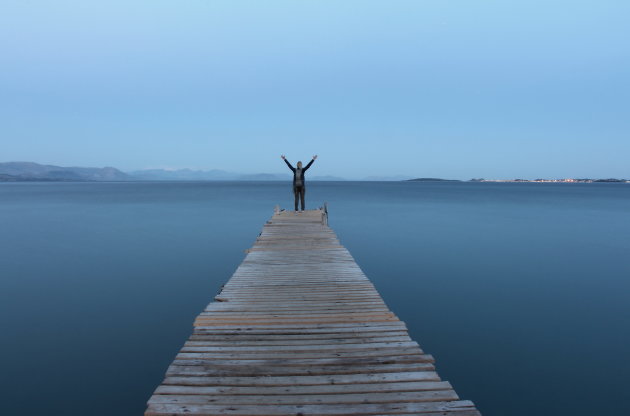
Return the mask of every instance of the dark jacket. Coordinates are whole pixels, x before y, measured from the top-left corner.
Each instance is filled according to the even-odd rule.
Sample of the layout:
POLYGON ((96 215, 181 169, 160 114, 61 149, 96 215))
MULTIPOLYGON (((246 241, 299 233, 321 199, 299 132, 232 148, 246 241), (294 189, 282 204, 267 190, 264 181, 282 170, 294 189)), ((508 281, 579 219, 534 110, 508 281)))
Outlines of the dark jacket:
MULTIPOLYGON (((304 172, 310 168, 314 161, 314 159, 312 159, 306 166, 302 168, 301 178, 302 184, 302 186, 305 186, 305 183, 304 172)), ((284 159, 285 162, 294 174, 293 181, 293 186, 295 187, 296 185, 297 173, 296 174, 297 169, 293 167, 287 159, 284 159)))

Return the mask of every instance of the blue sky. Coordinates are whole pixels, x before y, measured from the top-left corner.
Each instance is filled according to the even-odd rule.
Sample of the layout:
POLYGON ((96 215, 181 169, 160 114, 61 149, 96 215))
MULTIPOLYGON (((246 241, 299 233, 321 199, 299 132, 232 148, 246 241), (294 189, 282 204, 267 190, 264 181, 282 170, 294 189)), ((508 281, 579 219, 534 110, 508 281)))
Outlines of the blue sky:
POLYGON ((431 176, 450 178, 630 177, 630 1, 446 1, 130 1, 1 1, 0 10, 0 161, 24 160, 63 165, 114 166, 126 170, 162 167, 231 170, 241 172, 284 172, 280 153, 295 161, 319 154, 316 174, 355 177, 392 175, 431 176))

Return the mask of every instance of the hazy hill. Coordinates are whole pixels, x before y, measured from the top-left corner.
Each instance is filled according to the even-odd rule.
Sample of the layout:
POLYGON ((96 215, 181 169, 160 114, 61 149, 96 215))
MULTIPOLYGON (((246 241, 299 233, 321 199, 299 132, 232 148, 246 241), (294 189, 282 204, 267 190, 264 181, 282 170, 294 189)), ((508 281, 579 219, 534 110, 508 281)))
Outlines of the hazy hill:
POLYGON ((411 178, 410 176, 400 175, 395 175, 391 176, 369 176, 362 179, 362 180, 367 181, 399 181, 410 180, 411 178))
POLYGON ((245 174, 239 175, 238 180, 251 181, 290 181, 292 177, 288 174, 282 174, 262 173, 257 174, 245 174))
MULTIPOLYGON (((141 170, 129 172, 133 179, 142 180, 150 180, 183 181, 190 180, 194 181, 231 180, 256 181, 290 181, 292 177, 290 172, 286 173, 264 173, 246 174, 231 172, 220 170, 202 170, 180 169, 175 170, 161 169, 150 169, 148 170, 141 170)), ((341 181, 346 179, 333 176, 323 176, 307 176, 307 180, 314 181, 341 181)))
POLYGON ((409 179, 408 181, 428 182, 462 182, 459 180, 448 179, 434 178, 417 178, 413 179, 409 179))
POLYGON ((211 170, 205 171, 201 170, 183 169, 172 170, 164 169, 149 169, 130 172, 129 173, 134 179, 143 180, 172 180, 176 181, 181 180, 185 181, 188 180, 196 181, 211 180, 234 180, 238 179, 238 174, 228 172, 221 170, 211 170))
POLYGON ((307 176, 306 180, 310 181, 346 181, 346 179, 345 178, 329 175, 320 175, 318 176, 311 176, 313 177, 307 176))
MULTIPOLYGON (((5 162, 0 164, 0 181, 4 182, 11 181, 142 181, 291 181, 292 176, 291 172, 281 173, 260 173, 246 174, 215 169, 209 170, 177 169, 151 169, 131 171, 126 173, 112 167, 99 168, 81 167, 64 167, 52 165, 45 165, 32 162, 5 162)), ((345 178, 329 175, 313 175, 307 174, 307 181, 345 181, 345 178)), ((370 181, 393 181, 409 179, 408 177, 398 175, 396 176, 374 176, 362 179, 370 181)))
POLYGON ((35 180, 56 181, 122 181, 131 180, 130 176, 113 167, 97 168, 71 167, 63 167, 51 165, 43 165, 31 162, 5 162, 0 164, 0 180, 7 181, 31 181, 35 180))

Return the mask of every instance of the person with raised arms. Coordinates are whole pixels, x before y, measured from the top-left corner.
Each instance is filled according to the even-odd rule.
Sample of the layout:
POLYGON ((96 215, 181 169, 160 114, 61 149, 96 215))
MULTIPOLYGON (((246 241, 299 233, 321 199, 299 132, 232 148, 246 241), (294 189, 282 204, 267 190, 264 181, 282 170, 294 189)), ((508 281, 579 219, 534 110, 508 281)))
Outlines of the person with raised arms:
POLYGON ((298 199, 301 203, 301 211, 304 211, 305 207, 305 179, 304 174, 306 170, 308 170, 317 158, 317 155, 314 155, 311 161, 304 167, 302 166, 302 162, 300 161, 297 162, 297 167, 293 167, 283 154, 281 157, 294 174, 293 179, 294 204, 295 212, 298 213, 298 199))

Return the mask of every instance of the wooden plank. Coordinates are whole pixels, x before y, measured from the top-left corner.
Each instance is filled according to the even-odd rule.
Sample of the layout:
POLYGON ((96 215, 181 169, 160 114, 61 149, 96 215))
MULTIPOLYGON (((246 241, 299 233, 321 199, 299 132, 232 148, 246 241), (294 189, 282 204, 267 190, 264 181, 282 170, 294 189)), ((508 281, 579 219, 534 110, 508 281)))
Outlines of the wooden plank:
POLYGON ((305 324, 303 325, 279 326, 265 325, 267 326, 257 325, 248 326, 246 325, 235 325, 229 326, 225 325, 217 326, 195 326, 195 333, 202 334, 232 334, 236 335, 241 334, 270 334, 287 335, 310 334, 344 334, 348 336, 355 334, 362 334, 372 332, 382 332, 387 331, 398 332, 406 327, 396 326, 360 326, 358 325, 350 327, 337 327, 330 324, 325 326, 309 325, 305 324))
POLYGON ((342 315, 329 313, 330 314, 320 314, 314 312, 310 314, 293 314, 289 313, 281 314, 271 314, 267 313, 261 314, 248 314, 244 313, 240 314, 217 313, 209 314, 203 312, 197 317, 197 321, 230 321, 235 320, 237 321, 245 319, 254 322, 259 321, 284 322, 288 320, 318 321, 321 320, 327 321, 333 319, 337 320, 350 319, 354 320, 365 319, 370 322, 373 319, 381 319, 398 320, 394 314, 390 312, 363 313, 357 312, 347 312, 342 315))
POLYGON ((335 352, 348 350, 363 351, 375 349, 377 350, 384 349, 395 349, 408 348, 420 351, 419 346, 415 341, 407 341, 405 342, 392 342, 364 344, 319 345, 274 346, 272 350, 267 346, 231 346, 227 347, 215 346, 208 346, 188 345, 188 343, 180 350, 183 352, 213 352, 238 353, 242 352, 247 353, 263 352, 267 353, 271 352, 275 353, 284 352, 313 352, 330 351, 335 352))
POLYGON ((268 406, 273 405, 303 405, 326 404, 363 404, 396 403, 404 402, 408 403, 421 402, 452 401, 458 400, 457 394, 452 390, 419 391, 407 392, 379 392, 378 390, 355 393, 331 394, 317 394, 307 393, 303 395, 291 395, 267 394, 264 388, 260 392, 247 395, 231 395, 227 392, 221 391, 214 395, 198 394, 156 394, 150 399, 149 404, 203 404, 246 405, 268 406))
POLYGON ((232 337, 231 341, 221 341, 201 340, 191 337, 184 345, 184 347, 212 346, 217 347, 245 347, 249 346, 256 347, 283 347, 288 349, 294 346, 301 347, 306 347, 325 346, 329 347, 340 346, 344 347, 348 344, 353 345, 364 346, 366 349, 375 344, 384 344, 414 342, 408 337, 402 336, 400 337, 390 337, 362 338, 358 339, 350 338, 303 340, 286 340, 266 341, 262 340, 248 341, 241 341, 236 337, 232 337))
POLYGON ((363 363, 356 365, 350 365, 346 364, 321 366, 303 365, 290 366, 272 365, 264 366, 224 365, 220 366, 212 362, 196 360, 187 360, 179 361, 175 360, 169 368, 167 375, 213 376, 218 377, 256 377, 261 376, 265 377, 280 376, 301 376, 305 375, 312 376, 324 375, 329 376, 360 374, 376 374, 397 372, 401 373, 430 371, 434 370, 433 361, 412 363, 390 363, 382 362, 370 364, 363 363))
POLYGON ((471 411, 475 409, 471 401, 451 401, 449 402, 410 403, 380 404, 365 404, 361 403, 349 405, 281 405, 268 406, 250 405, 232 405, 228 406, 205 404, 160 404, 154 403, 150 404, 146 414, 148 416, 190 414, 209 416, 215 415, 248 416, 275 416, 298 415, 326 416, 333 415, 367 415, 416 413, 416 414, 444 412, 463 410, 471 411))
POLYGON ((264 345, 263 341, 280 342, 288 342, 284 345, 290 345, 296 342, 307 341, 330 343, 339 342, 367 342, 371 339, 393 339, 397 337, 403 337, 406 341, 411 339, 405 330, 400 331, 378 332, 368 332, 312 334, 298 334, 288 335, 260 334, 256 335, 249 334, 221 335, 203 334, 195 332, 191 335, 190 340, 206 340, 235 343, 242 342, 260 342, 264 345))
MULTIPOLYGON (((277 376, 229 377, 219 377, 205 376, 205 370, 201 369, 194 372, 180 372, 178 376, 172 375, 176 372, 170 369, 162 385, 179 385, 216 386, 250 386, 254 387, 269 386, 301 386, 324 385, 365 384, 376 383, 381 384, 388 383, 416 382, 416 389, 420 391, 429 390, 440 390, 451 389, 450 383, 442 381, 425 381, 434 379, 435 375, 433 371, 389 373, 370 373, 317 376, 277 376), (204 374, 201 377, 195 374, 204 374)), ((187 366, 180 368, 189 369, 193 367, 187 366)), ((430 366, 431 371, 434 366, 430 366)))
POLYGON ((397 343, 348 344, 327 345, 279 346, 190 346, 185 346, 179 351, 185 353, 199 353, 225 355, 237 354, 260 354, 276 356, 277 355, 285 355, 298 356, 302 354, 327 354, 362 353, 369 354, 373 352, 392 353, 399 352, 406 353, 422 353, 423 351, 417 346, 412 346, 413 342, 399 342, 397 343))
MULTIPOLYGON (((325 324, 309 323, 302 325, 295 324, 291 325, 277 324, 270 324, 262 328, 256 328, 256 330, 266 329, 273 330, 309 329, 310 330, 327 330, 331 332, 349 332, 356 331, 381 330, 394 329, 398 330, 402 329, 406 329, 406 325, 400 321, 388 321, 384 322, 357 323, 347 324, 342 323, 336 324, 325 324)), ((235 326, 236 329, 242 330, 242 326, 235 326)))
POLYGON ((331 356, 316 358, 292 358, 280 357, 272 358, 268 357, 256 359, 255 357, 247 358, 243 358, 242 355, 237 358, 227 359, 224 357, 220 357, 201 354, 186 354, 178 353, 174 362, 181 364, 186 361, 204 362, 205 365, 228 366, 276 366, 281 365, 286 367, 291 366, 305 366, 309 365, 313 366, 342 365, 375 365, 385 363, 414 363, 433 362, 433 357, 427 355, 421 354, 395 355, 391 356, 378 355, 370 356, 329 357, 331 356))
MULTIPOLYGON (((213 386, 191 385, 171 385, 164 383, 156 390, 156 394, 170 394, 183 395, 187 394, 204 395, 215 395, 219 394, 236 395, 302 395, 311 394, 315 395, 324 394, 376 393, 379 392, 405 392, 424 391, 425 384, 418 382, 409 381, 405 382, 375 383, 360 384, 356 383, 338 385, 334 384, 324 385, 273 386, 262 385, 253 387, 243 386, 213 386)), ((425 381, 440 381, 438 376, 433 372, 426 372, 425 381)))

